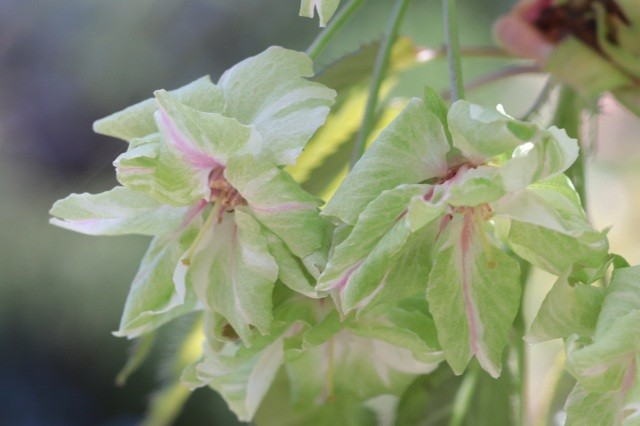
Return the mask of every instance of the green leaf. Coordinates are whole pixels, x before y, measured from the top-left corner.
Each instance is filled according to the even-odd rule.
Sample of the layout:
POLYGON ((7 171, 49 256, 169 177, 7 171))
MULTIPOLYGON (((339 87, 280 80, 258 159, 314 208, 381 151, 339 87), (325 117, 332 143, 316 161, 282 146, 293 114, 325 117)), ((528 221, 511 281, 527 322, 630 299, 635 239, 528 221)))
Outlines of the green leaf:
POLYGON ((402 185, 392 190, 385 191, 365 208, 349 236, 336 247, 327 267, 318 281, 317 290, 321 292, 331 292, 341 311, 345 314, 354 309, 362 310, 375 299, 392 302, 426 290, 426 278, 430 265, 429 253, 430 249, 430 238, 424 243, 423 238, 417 237, 409 241, 411 234, 410 224, 405 217, 407 206, 413 196, 421 196, 429 190, 429 185, 402 185), (383 292, 385 297, 380 297, 383 292))
MULTIPOLYGON (((596 28, 598 41, 598 45, 603 51, 607 58, 611 60, 621 68, 626 73, 637 77, 640 76, 640 44, 640 31, 637 25, 640 20, 629 25, 620 22, 615 28, 616 43, 612 42, 608 34, 609 30, 609 26, 607 20, 607 13, 603 5, 598 4, 594 4, 594 8, 597 16, 597 23, 596 28)), ((627 6, 626 10, 635 11, 639 5, 635 2, 636 4, 627 6)))
POLYGON ((316 9, 318 13, 320 26, 324 28, 337 9, 340 2, 340 0, 302 0, 301 3, 299 14, 304 17, 313 18, 315 14, 316 9))
MULTIPOLYGON (((263 334, 268 334, 272 319, 272 291, 278 275, 278 266, 269 251, 267 241, 261 232, 260 225, 245 210, 238 207, 234 213, 227 213, 221 221, 203 229, 204 233, 192 255, 188 252, 182 256, 175 275, 176 282, 184 281, 191 286, 206 309, 221 313, 245 344, 249 344, 253 325, 263 334)), ((209 215, 218 215, 214 209, 209 215)))
POLYGON ((536 343, 558 338, 566 338, 573 334, 583 337, 589 337, 593 335, 604 296, 604 289, 588 285, 578 284, 570 285, 566 276, 559 278, 545 298, 530 329, 525 338, 530 343, 536 343))
POLYGON ((262 137, 264 154, 277 164, 293 164, 305 145, 318 128, 323 124, 335 99, 335 92, 321 84, 309 81, 305 77, 313 77, 312 61, 304 54, 279 47, 271 47, 260 54, 242 61, 224 73, 218 82, 223 91, 225 100, 223 114, 235 118, 243 124, 253 125, 262 137))
MULTIPOLYGON (((93 128, 95 132, 127 141, 136 138, 141 138, 158 132, 153 116, 154 112, 158 109, 155 99, 148 99, 95 122, 93 128)), ((222 108, 222 91, 212 83, 209 77, 205 76, 189 84, 170 92, 184 104, 205 112, 220 112, 222 108)))
POLYGON ((111 190, 100 194, 72 194, 54 204, 49 213, 56 217, 50 219, 50 223, 60 227, 91 235, 117 235, 130 234, 153 235, 164 234, 179 227, 183 221, 187 212, 186 208, 178 208, 164 205, 146 194, 123 187, 116 187, 111 190))
POLYGON ((323 215, 334 217, 345 223, 354 225, 361 211, 384 190, 392 189, 401 184, 416 184, 435 177, 447 175, 445 156, 449 147, 443 127, 437 116, 428 109, 421 99, 413 99, 398 116, 379 136, 354 167, 323 211, 323 215))
POLYGON ((556 46, 546 65, 546 69, 556 77, 582 94, 585 98, 595 98, 603 92, 633 85, 632 80, 614 65, 609 59, 602 56, 593 49, 574 37, 567 37, 556 46))
POLYGON ((290 251, 299 258, 303 258, 323 248, 325 237, 326 221, 320 217, 318 208, 322 202, 318 199, 303 191, 295 181, 284 171, 262 158, 255 158, 251 156, 245 156, 230 159, 224 175, 248 203, 248 210, 256 219, 259 223, 282 240, 290 251))
POLYGON ((476 216, 479 212, 469 209, 463 214, 456 214, 448 226, 449 239, 435 256, 435 261, 429 277, 427 299, 438 330, 438 337, 449 363, 456 374, 462 373, 472 356, 476 357, 483 368, 494 377, 500 376, 502 354, 511 326, 519 307, 521 291, 518 263, 500 249, 486 243, 485 224, 476 216))
POLYGON ((114 335, 132 338, 153 330, 173 319, 192 311, 196 304, 196 299, 191 289, 182 283, 174 284, 173 275, 180 258, 186 248, 193 239, 194 233, 192 229, 186 231, 182 234, 171 234, 167 236, 154 238, 147 252, 141 262, 139 270, 132 284, 125 306, 119 330, 114 335))

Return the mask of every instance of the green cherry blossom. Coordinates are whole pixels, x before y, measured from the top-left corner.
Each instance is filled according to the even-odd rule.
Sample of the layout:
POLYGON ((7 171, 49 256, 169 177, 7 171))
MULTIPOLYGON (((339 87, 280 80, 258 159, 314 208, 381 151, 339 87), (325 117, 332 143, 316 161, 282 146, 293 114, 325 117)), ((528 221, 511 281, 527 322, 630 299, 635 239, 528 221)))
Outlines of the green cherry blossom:
POLYGON ((95 131, 128 140, 128 150, 115 161, 118 179, 122 185, 102 194, 74 194, 56 203, 51 210, 53 224, 93 235, 141 234, 155 237, 134 281, 118 335, 134 337, 151 330, 174 317, 195 309, 204 309, 221 315, 248 345, 253 327, 263 334, 269 333, 272 317, 272 290, 277 279, 310 297, 315 296, 312 280, 324 265, 326 223, 318 214, 319 200, 304 192, 280 166, 292 163, 326 117, 336 92, 305 78, 313 76, 311 61, 306 55, 274 46, 260 54, 241 62, 224 73, 217 86, 205 77, 172 92, 156 90, 155 97, 96 122, 95 131))
POLYGON ((355 310, 359 314, 383 300, 389 302, 425 292, 446 358, 456 373, 461 374, 472 356, 476 356, 483 368, 493 376, 499 376, 502 354, 512 322, 518 310, 521 294, 518 263, 505 249, 543 269, 559 275, 566 272, 569 280, 589 283, 601 275, 607 248, 606 237, 589 226, 577 195, 563 173, 577 157, 578 144, 557 128, 542 129, 532 124, 515 120, 504 113, 462 101, 455 102, 448 112, 440 100, 429 94, 425 100, 413 99, 390 126, 384 130, 357 164, 322 212, 342 227, 347 236, 336 243, 326 269, 319 278, 317 291, 332 294, 343 315, 355 310))

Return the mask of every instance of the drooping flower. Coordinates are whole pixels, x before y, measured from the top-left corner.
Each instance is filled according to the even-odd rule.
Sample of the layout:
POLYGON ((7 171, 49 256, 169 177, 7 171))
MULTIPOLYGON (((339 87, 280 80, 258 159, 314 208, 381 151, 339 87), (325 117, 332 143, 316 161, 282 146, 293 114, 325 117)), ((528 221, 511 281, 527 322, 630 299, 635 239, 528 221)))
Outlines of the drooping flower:
MULTIPOLYGON (((364 410, 366 401, 383 395, 400 397, 417 375, 432 372, 444 358, 438 346, 434 325, 424 300, 419 298, 406 300, 401 303, 382 305, 359 318, 342 321, 332 305, 321 300, 304 299, 296 296, 289 298, 275 308, 273 327, 268 336, 255 336, 250 347, 222 338, 209 338, 205 346, 203 358, 185 372, 183 379, 193 387, 207 385, 219 392, 242 421, 251 421, 268 394, 277 400, 280 407, 287 408, 277 412, 278 424, 336 423, 327 419, 333 418, 342 423, 352 423, 347 413, 344 418, 336 417, 337 406, 347 404, 353 411, 357 406, 364 410), (276 379, 282 369, 281 379, 276 379)), ((210 317, 209 330, 217 328, 216 319, 210 317)), ((206 336, 215 336, 210 330, 206 336)))
POLYGON ((553 74, 557 79, 573 88, 587 98, 595 98, 604 92, 611 92, 626 108, 640 116, 640 0, 590 0, 580 1, 522 0, 516 4, 511 12, 498 20, 495 26, 496 37, 501 44, 514 55, 535 60, 541 68, 553 74))
POLYGON ((563 173, 577 157, 578 148, 576 141, 557 128, 541 129, 532 124, 515 120, 505 114, 463 101, 455 102, 448 112, 440 100, 431 95, 425 100, 413 99, 390 126, 384 130, 342 184, 322 213, 340 225, 332 255, 318 282, 317 291, 330 293, 343 313, 363 312, 383 300, 387 302, 426 292, 430 311, 434 318, 440 343, 453 370, 460 374, 474 354, 490 375, 499 376, 502 352, 509 330, 518 310, 521 292, 518 263, 504 248, 540 268, 559 275, 566 273, 572 281, 592 282, 602 272, 601 265, 607 253, 606 237, 589 226, 574 189, 563 173))
POLYGON ((318 215, 319 200, 304 192, 280 166, 293 163, 306 143, 325 119, 336 93, 320 84, 306 80, 313 74, 310 59, 304 54, 273 46, 259 55, 243 61, 224 73, 216 86, 205 77, 173 92, 155 91, 155 97, 96 122, 95 131, 129 141, 129 149, 114 162, 121 185, 103 194, 74 194, 56 203, 51 210, 54 224, 84 233, 110 235, 134 233, 155 236, 132 286, 118 334, 135 337, 197 307, 221 314, 246 344, 254 327, 266 334, 271 324, 272 308, 271 292, 277 278, 296 291, 313 296, 313 287, 307 276, 317 276, 324 262, 324 222, 318 215))

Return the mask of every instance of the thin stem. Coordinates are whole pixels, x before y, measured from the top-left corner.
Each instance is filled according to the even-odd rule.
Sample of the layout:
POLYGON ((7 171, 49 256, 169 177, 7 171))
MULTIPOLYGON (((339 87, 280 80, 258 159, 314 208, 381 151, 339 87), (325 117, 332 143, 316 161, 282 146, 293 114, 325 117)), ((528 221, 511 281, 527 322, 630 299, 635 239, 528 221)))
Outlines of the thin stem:
POLYGON ((524 121, 530 121, 534 116, 538 114, 542 108, 549 100, 552 90, 553 92, 554 84, 553 79, 549 77, 545 83, 545 84, 532 105, 522 117, 521 120, 524 121))
MULTIPOLYGON (((578 101, 579 101, 576 91, 563 84, 560 89, 560 94, 558 103, 555 114, 553 119, 553 123, 560 128, 564 128, 570 137, 578 139, 579 137, 581 110, 578 101)), ((587 206, 585 172, 585 167, 586 157, 582 148, 580 149, 578 157, 571 167, 565 172, 572 182, 576 190, 580 197, 583 208, 586 212, 587 206)))
POLYGON ((513 325, 515 333, 515 340, 513 344, 517 358, 517 380, 514 384, 519 395, 519 404, 517 412, 514 414, 519 418, 517 424, 528 424, 528 406, 527 353, 526 343, 524 338, 527 328, 525 315, 524 314, 526 285, 530 276, 531 270, 531 265, 523 260, 520 264, 521 274, 522 296, 519 310, 513 325))
POLYGON ((351 160, 351 168, 357 162, 364 152, 367 139, 373 126, 375 112, 377 107, 380 88, 385 75, 386 70, 396 36, 403 17, 410 0, 396 0, 388 25, 379 48, 375 63, 367 102, 361 126, 354 147, 351 160))
POLYGON ((352 0, 338 12, 329 23, 327 27, 322 31, 309 47, 306 52, 309 57, 314 61, 319 56, 329 43, 333 37, 351 17, 364 2, 364 0, 352 0))
POLYGON ((455 0, 443 0, 443 17, 445 29, 445 37, 447 45, 448 68, 449 74, 452 100, 464 99, 465 95, 465 91, 463 81, 461 60, 455 0))
MULTIPOLYGON (((542 72, 536 65, 517 65, 515 66, 511 66, 504 68, 498 70, 479 77, 465 86, 466 90, 470 91, 495 82, 511 77, 523 74, 536 73, 542 72)), ((443 98, 446 100, 450 99, 455 100, 454 95, 450 92, 443 93, 443 98)))
POLYGON ((479 368, 477 363, 473 363, 465 374, 459 387, 454 400, 452 410, 449 426, 458 426, 462 424, 469 410, 472 398, 476 389, 479 375, 479 368))

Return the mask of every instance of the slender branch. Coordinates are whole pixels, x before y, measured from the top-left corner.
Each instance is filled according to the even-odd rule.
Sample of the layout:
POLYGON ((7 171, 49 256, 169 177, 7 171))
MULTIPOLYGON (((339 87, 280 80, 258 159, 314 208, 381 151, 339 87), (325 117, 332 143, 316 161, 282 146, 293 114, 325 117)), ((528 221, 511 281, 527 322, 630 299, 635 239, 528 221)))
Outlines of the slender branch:
POLYGON ((465 90, 463 82, 458 30, 456 9, 455 6, 455 0, 443 0, 443 17, 445 29, 445 36, 447 47, 448 68, 450 81, 452 100, 464 99, 465 95, 465 90))
POLYGON ((519 396, 517 409, 514 414, 517 420, 517 424, 523 425, 528 424, 529 411, 528 406, 528 382, 527 378, 528 360, 526 343, 524 339, 527 329, 526 319, 524 314, 524 310, 526 302, 525 296, 526 292, 526 285, 529 279, 531 272, 531 264, 521 260, 520 264, 521 276, 522 296, 519 310, 515 319, 513 326, 515 333, 513 345, 517 358, 517 381, 514 382, 515 391, 519 396))
POLYGON ((468 413, 473 396, 476 390, 479 374, 479 368, 477 363, 473 363, 465 373, 454 400, 450 419, 449 426, 460 426, 463 422, 468 413))
POLYGON ((375 63, 367 102, 362 122, 354 147, 351 160, 351 168, 364 153, 367 140, 373 126, 375 113, 377 107, 380 88, 385 75, 386 70, 396 36, 403 17, 410 0, 396 0, 388 25, 378 51, 375 63))
POLYGON ((333 37, 351 17, 364 2, 364 0, 350 0, 352 1, 342 8, 340 10, 329 23, 327 27, 322 31, 309 47, 306 52, 309 57, 314 60, 322 53, 333 37))
POLYGON ((555 85, 552 78, 549 77, 545 83, 545 84, 533 103, 527 111, 521 118, 522 121, 529 121, 533 116, 538 114, 543 106, 548 102, 552 91, 555 85))
MULTIPOLYGON (((516 65, 514 66, 506 67, 482 76, 470 82, 469 84, 465 85, 465 89, 468 91, 474 90, 483 86, 511 77, 523 74, 536 73, 540 73, 541 71, 536 65, 516 65)), ((442 93, 443 98, 446 100, 456 100, 450 91, 442 93)))

